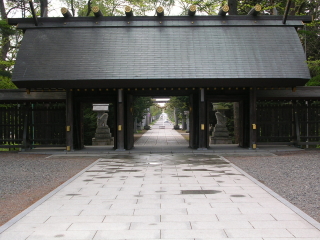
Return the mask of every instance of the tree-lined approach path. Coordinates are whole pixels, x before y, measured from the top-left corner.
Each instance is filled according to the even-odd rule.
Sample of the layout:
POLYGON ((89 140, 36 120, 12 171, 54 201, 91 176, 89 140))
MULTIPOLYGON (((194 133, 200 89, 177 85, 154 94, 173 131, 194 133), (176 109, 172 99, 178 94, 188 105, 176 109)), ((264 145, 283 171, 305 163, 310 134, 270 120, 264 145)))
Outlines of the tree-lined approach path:
POLYGON ((189 144, 185 138, 179 133, 173 129, 173 125, 169 122, 164 122, 163 120, 159 120, 153 125, 151 125, 151 130, 149 130, 140 138, 134 143, 135 151, 158 152, 175 152, 179 151, 182 152, 187 150, 189 144))

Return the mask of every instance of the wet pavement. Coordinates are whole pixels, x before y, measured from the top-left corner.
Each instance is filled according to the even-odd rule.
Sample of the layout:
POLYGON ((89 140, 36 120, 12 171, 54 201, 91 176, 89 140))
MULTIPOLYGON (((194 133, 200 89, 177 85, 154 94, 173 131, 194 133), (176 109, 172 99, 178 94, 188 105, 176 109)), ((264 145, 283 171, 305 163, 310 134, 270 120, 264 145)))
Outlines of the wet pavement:
POLYGON ((265 240, 286 240, 291 239, 320 240, 320 225, 304 213, 296 209, 283 199, 244 172, 228 162, 223 156, 233 155, 270 156, 276 151, 288 151, 289 147, 271 147, 255 150, 244 149, 233 145, 221 145, 213 146, 208 150, 195 150, 188 148, 188 143, 181 135, 172 129, 172 125, 166 123, 166 128, 161 128, 156 124, 135 143, 135 149, 116 154, 110 147, 89 147, 80 151, 68 152, 54 151, 55 157, 65 158, 70 154, 82 156, 97 156, 97 161, 0 228, 0 240, 45 240, 50 239, 81 240, 130 239, 188 239, 198 240, 202 239, 265 240))
POLYGON ((80 240, 131 239, 192 239, 275 240, 302 239, 311 240, 320 239, 320 231, 264 189, 238 170, 223 157, 219 155, 209 154, 142 154, 121 154, 107 155, 101 158, 60 189, 54 192, 51 197, 34 205, 32 210, 0 235, 1 240, 75 239, 80 240))

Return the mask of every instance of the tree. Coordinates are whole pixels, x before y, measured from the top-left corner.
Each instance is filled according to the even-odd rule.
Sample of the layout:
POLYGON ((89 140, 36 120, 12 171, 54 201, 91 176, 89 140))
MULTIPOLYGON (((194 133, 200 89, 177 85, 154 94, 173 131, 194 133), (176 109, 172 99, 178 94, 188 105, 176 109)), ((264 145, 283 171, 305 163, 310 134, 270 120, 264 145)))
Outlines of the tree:
POLYGON ((168 103, 166 105, 168 109, 167 111, 166 111, 170 119, 175 121, 175 125, 174 128, 177 129, 179 128, 178 123, 179 119, 185 121, 186 117, 184 114, 184 111, 188 111, 189 109, 189 97, 187 96, 176 96, 174 97, 170 97, 170 99, 168 103))
POLYGON ((141 122, 143 119, 145 115, 148 111, 147 110, 149 107, 153 105, 153 101, 152 101, 151 97, 142 97, 138 96, 134 98, 133 105, 133 117, 137 119, 137 122, 141 122))
POLYGON ((11 78, 4 76, 0 76, 0 89, 15 89, 17 88, 13 82, 12 83, 11 78))
POLYGON ((310 86, 320 86, 320 60, 317 60, 313 61, 308 61, 308 63, 310 71, 312 77, 308 83, 305 85, 310 86))

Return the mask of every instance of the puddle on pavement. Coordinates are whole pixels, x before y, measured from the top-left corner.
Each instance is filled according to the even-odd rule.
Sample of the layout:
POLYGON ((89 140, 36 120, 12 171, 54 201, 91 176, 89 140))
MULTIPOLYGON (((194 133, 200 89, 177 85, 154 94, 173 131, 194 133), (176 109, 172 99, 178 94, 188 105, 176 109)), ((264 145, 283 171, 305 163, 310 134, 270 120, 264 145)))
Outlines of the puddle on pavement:
POLYGON ((95 180, 87 179, 86 180, 82 180, 86 182, 93 181, 95 180))
POLYGON ((221 192, 222 191, 212 190, 181 190, 181 194, 216 194, 221 192))
POLYGON ((54 236, 56 238, 60 238, 66 236, 63 234, 59 234, 54 236))
POLYGON ((143 195, 134 195, 134 197, 143 197, 143 195))
POLYGON ((224 175, 234 175, 245 176, 243 174, 239 174, 231 173, 227 173, 224 175))
POLYGON ((88 170, 85 172, 106 172, 108 171, 102 170, 88 170))
POLYGON ((230 197, 247 197, 244 195, 230 195, 230 197))
POLYGON ((116 172, 139 172, 142 170, 116 170, 116 172))
POLYGON ((212 170, 204 169, 183 169, 183 171, 210 171, 212 170))
POLYGON ((181 178, 192 177, 192 176, 181 175, 179 176, 171 176, 174 177, 180 178, 181 176, 181 178))

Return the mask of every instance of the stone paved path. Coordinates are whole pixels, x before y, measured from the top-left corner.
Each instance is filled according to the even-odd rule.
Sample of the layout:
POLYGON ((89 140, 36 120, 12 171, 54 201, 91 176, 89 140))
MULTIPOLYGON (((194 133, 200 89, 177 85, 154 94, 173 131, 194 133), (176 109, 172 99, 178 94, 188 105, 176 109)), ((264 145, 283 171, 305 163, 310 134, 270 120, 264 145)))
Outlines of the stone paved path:
POLYGON ((78 177, 1 234, 0 240, 38 240, 59 239, 86 240, 125 239, 192 239, 273 240, 316 240, 320 240, 320 231, 314 227, 234 168, 222 157, 211 154, 187 154, 121 154, 107 155, 99 159, 96 164, 89 168, 78 177))
POLYGON ((188 148, 189 144, 177 131, 173 130, 173 125, 170 123, 163 123, 162 121, 158 121, 154 125, 150 125, 152 129, 148 131, 139 138, 134 144, 134 148, 132 152, 136 151, 153 153, 154 152, 185 152, 187 151, 192 153, 193 149, 188 148))
MULTIPOLYGON (((135 144, 135 150, 119 154, 99 153, 100 159, 63 187, 54 191, 46 201, 40 201, 31 207, 26 215, 14 224, 6 224, 0 228, 0 240, 48 240, 53 239, 76 240, 136 239, 189 239, 198 240, 202 239, 211 240, 225 239, 238 240, 320 240, 320 231, 236 169, 217 153, 210 151, 205 153, 188 149, 186 140, 179 134, 172 129, 172 125, 166 124, 166 129, 160 129, 157 123, 152 130, 143 135, 135 144), (160 152, 157 154, 147 154, 151 152, 160 152)), ((248 152, 246 148, 239 150, 248 152)))

